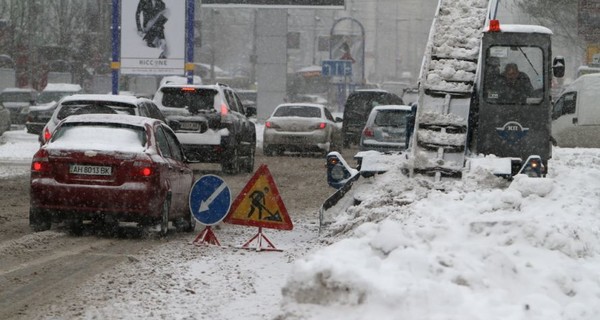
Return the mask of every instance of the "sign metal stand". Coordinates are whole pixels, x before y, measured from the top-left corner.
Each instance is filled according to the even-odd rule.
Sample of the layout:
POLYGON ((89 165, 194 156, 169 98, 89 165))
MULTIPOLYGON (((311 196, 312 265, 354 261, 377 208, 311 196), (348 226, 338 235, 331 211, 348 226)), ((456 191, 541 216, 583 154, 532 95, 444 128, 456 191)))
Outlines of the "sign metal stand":
POLYGON ((284 250, 278 249, 273 245, 273 244, 265 235, 262 231, 262 227, 258 227, 258 233, 248 241, 240 248, 245 249, 254 249, 250 247, 251 243, 256 240, 256 248, 255 246, 256 251, 276 251, 280 252, 284 250), (267 244, 267 246, 263 246, 263 239, 267 244))
POLYGON ((193 240, 192 244, 193 244, 197 246, 204 245, 212 245, 221 246, 221 245, 216 236, 212 230, 211 226, 206 226, 200 234, 193 240))

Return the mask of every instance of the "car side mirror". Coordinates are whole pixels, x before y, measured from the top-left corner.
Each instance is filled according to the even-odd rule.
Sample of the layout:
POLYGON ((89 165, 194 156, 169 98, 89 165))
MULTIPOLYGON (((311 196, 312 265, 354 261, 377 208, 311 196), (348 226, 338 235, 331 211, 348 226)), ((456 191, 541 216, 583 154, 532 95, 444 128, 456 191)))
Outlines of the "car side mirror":
POLYGON ((339 117, 335 117, 335 122, 343 122, 343 118, 339 117))
POLYGON ((564 77, 565 69, 565 58, 561 56, 558 56, 554 58, 552 67, 554 76, 560 78, 564 77))
POLYGON ((246 111, 245 113, 247 117, 257 116, 257 112, 256 108, 252 107, 246 107, 245 110, 246 111))

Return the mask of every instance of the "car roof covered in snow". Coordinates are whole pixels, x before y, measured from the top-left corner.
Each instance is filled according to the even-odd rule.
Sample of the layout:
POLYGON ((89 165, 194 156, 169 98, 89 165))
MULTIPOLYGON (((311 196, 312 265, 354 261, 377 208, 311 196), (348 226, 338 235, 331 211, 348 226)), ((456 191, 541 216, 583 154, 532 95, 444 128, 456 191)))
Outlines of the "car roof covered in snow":
POLYGON ((61 102, 62 103, 74 101, 90 101, 113 102, 117 102, 127 104, 135 104, 140 101, 151 101, 146 98, 141 98, 129 95, 123 95, 101 94, 76 94, 69 96, 65 97, 61 102))
POLYGON ((146 125, 151 125, 156 122, 161 122, 161 120, 144 117, 132 115, 116 114, 83 114, 79 115, 72 115, 64 119, 61 123, 100 123, 119 124, 136 126, 143 127, 146 125))
POLYGON ((82 88, 79 84, 59 83, 48 83, 44 89, 42 90, 45 91, 60 91, 77 92, 82 90, 82 88))

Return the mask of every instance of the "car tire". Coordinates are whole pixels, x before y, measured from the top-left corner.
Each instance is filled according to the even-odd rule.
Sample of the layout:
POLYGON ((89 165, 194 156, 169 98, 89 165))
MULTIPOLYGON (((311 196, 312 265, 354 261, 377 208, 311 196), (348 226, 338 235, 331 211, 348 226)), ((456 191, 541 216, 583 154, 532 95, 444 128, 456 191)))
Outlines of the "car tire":
POLYGON ((254 144, 250 146, 248 155, 247 156, 244 160, 244 162, 242 170, 247 173, 251 173, 254 172, 255 154, 256 148, 254 142, 254 144))
POLYGON ((272 157, 274 153, 274 152, 271 146, 265 145, 263 147, 263 154, 268 157, 272 157))
POLYGON ((171 201, 169 196, 168 195, 163 203, 163 204, 161 212, 160 227, 160 236, 164 237, 167 235, 168 231, 169 216, 170 206, 171 201))
POLYGON ((84 226, 83 221, 78 219, 77 219, 69 222, 69 230, 70 234, 77 236, 81 236, 83 234, 84 226))
POLYGON ((222 172, 226 174, 234 175, 240 172, 240 159, 238 151, 237 144, 234 143, 229 147, 229 151, 225 153, 224 158, 222 161, 222 172))
POLYGON ((192 213, 191 212, 184 218, 185 226, 183 227, 183 231, 187 233, 190 233, 194 231, 196 226, 196 220, 192 213))
POLYGON ((51 227, 51 215, 48 214, 38 209, 30 208, 29 215, 29 220, 30 228, 35 232, 39 232, 49 230, 51 227))

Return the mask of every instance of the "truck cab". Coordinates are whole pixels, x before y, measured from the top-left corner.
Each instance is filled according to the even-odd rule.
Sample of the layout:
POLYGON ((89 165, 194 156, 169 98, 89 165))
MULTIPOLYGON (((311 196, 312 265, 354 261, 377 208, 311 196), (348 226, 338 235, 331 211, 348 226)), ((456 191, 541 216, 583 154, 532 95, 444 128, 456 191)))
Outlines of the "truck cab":
POLYGON ((478 78, 471 103, 469 119, 469 146, 472 154, 494 155, 498 157, 513 158, 512 175, 516 174, 526 160, 533 155, 538 156, 542 164, 544 175, 547 169, 547 162, 552 157, 551 142, 551 115, 552 104, 550 87, 554 69, 558 77, 564 73, 564 60, 558 59, 552 62, 551 41, 552 31, 542 26, 526 25, 502 25, 496 20, 492 20, 489 27, 483 33, 478 78))

